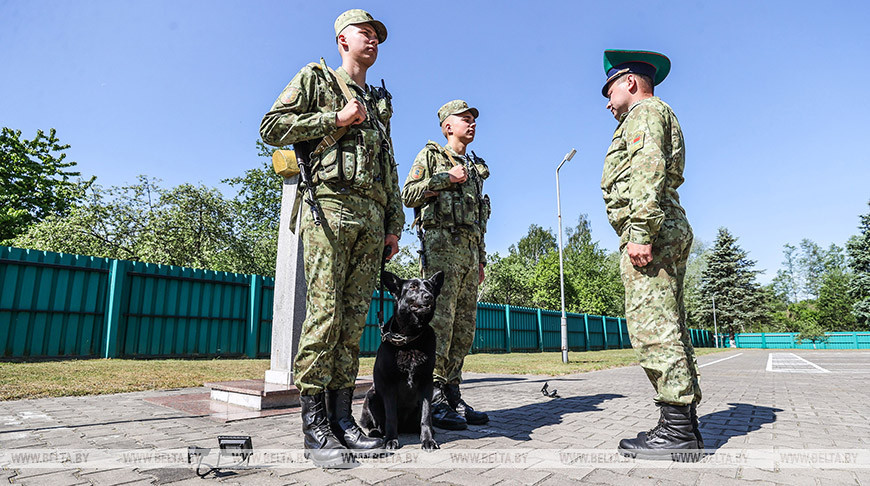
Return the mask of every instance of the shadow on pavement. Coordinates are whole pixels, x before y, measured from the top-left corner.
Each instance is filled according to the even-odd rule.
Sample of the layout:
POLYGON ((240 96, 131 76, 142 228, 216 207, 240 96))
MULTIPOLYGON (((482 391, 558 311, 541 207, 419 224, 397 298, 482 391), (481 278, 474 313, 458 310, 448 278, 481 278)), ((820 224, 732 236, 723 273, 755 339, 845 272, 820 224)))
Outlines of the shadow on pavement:
POLYGON ((782 412, 782 409, 743 403, 729 403, 729 409, 708 414, 699 417, 699 427, 707 450, 711 452, 728 442, 731 438, 742 436, 760 429, 761 425, 776 422, 776 412, 782 412))
POLYGON ((491 419, 487 425, 477 426, 470 426, 467 430, 455 432, 436 429, 436 440, 441 444, 460 439, 475 439, 496 436, 509 436, 516 440, 531 440, 530 434, 538 428, 561 423, 564 415, 582 412, 603 411, 597 406, 605 401, 625 397, 619 394, 599 394, 587 396, 575 396, 553 399, 540 397, 541 401, 516 407, 496 410, 485 410, 491 419))

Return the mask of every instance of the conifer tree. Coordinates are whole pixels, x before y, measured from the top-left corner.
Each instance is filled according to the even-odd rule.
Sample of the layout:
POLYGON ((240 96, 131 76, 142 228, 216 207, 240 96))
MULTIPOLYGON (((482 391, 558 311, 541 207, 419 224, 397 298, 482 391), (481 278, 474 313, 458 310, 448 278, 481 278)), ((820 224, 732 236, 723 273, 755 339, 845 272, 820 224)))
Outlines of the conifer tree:
POLYGON ((849 255, 849 264, 853 274, 849 287, 849 294, 855 301, 852 310, 859 327, 863 330, 870 328, 870 211, 866 214, 860 216, 859 234, 852 237, 847 244, 847 248, 849 255))
POLYGON ((715 297, 717 323, 721 332, 732 334, 763 325, 768 319, 767 305, 762 291, 755 279, 759 271, 754 269, 756 262, 747 258, 747 252, 737 245, 737 239, 724 227, 719 229, 713 248, 708 258, 707 267, 702 274, 701 291, 703 302, 707 303, 700 312, 701 318, 712 326, 713 318, 712 301, 715 297))

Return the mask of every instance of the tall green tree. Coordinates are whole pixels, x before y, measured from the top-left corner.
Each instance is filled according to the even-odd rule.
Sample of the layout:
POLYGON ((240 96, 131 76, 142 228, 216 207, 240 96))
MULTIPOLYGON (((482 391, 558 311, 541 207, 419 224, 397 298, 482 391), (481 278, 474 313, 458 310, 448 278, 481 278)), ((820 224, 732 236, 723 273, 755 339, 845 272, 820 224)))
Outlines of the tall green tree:
POLYGON ((509 253, 506 257, 502 257, 496 252, 488 256, 488 263, 485 269, 486 277, 481 287, 479 300, 496 304, 533 307, 533 298, 534 290, 532 282, 534 269, 515 252, 509 253))
MULTIPOLYGON (((487 268, 487 278, 484 283, 482 300, 497 303, 557 310, 561 308, 561 299, 558 246, 553 231, 533 224, 526 235, 516 244, 511 246, 507 257, 493 256, 487 268)), ((589 222, 585 215, 580 215, 576 226, 567 228, 563 261, 566 310, 570 312, 589 313, 603 315, 622 315, 624 311, 624 290, 619 274, 619 263, 618 254, 609 254, 600 248, 592 239, 589 222)))
POLYGON ((531 265, 535 265, 548 253, 558 250, 556 238, 551 229, 547 229, 535 224, 529 226, 527 234, 518 241, 517 245, 513 245, 508 249, 512 253, 517 253, 519 257, 531 265))
POLYGON ((849 287, 849 295, 855 300, 852 309, 857 323, 861 330, 867 330, 870 326, 870 211, 869 213, 860 216, 859 233, 851 238, 847 244, 847 249, 849 257, 849 265, 853 274, 849 287))
MULTIPOLYGON (((760 272, 754 268, 756 262, 748 258, 748 253, 737 244, 737 239, 724 227, 719 229, 707 266, 702 277, 701 293, 703 300, 709 302, 715 297, 716 318, 720 329, 732 334, 765 325, 769 318, 763 293, 755 278, 760 272)), ((713 323, 712 308, 702 308, 700 312, 701 318, 707 322, 713 323)))
POLYGON ((269 276, 274 275, 275 269, 280 218, 283 179, 275 173, 271 163, 272 147, 267 146, 258 140, 256 144, 259 158, 259 165, 245 171, 243 175, 221 181, 236 189, 236 194, 231 203, 236 216, 236 222, 240 237, 251 249, 252 273, 269 276))
POLYGON ((800 270, 798 264, 799 257, 796 254, 797 248, 790 244, 785 244, 783 248, 784 259, 782 263, 782 268, 778 271, 776 276, 773 280, 773 288, 777 295, 787 303, 795 303, 800 300, 799 295, 802 285, 800 279, 800 270))
POLYGON ((43 220, 50 215, 65 215, 83 196, 94 179, 82 180, 80 172, 69 170, 76 166, 76 162, 65 161, 68 145, 60 143, 53 128, 46 134, 40 129, 32 140, 23 139, 21 131, 3 127, 0 131, 0 170, 4 174, 0 181, 0 243, 5 242, 24 232, 28 227, 43 220))
POLYGON ((686 275, 684 282, 684 301, 687 317, 687 326, 695 328, 706 328, 713 329, 712 323, 708 323, 703 319, 701 310, 711 306, 711 302, 705 301, 701 293, 701 286, 703 273, 706 269, 711 249, 709 244, 696 239, 693 244, 687 263, 686 275))
POLYGON ((853 312, 853 306, 855 302, 849 292, 853 273, 840 269, 832 269, 823 275, 819 291, 819 297, 816 302, 816 308, 818 313, 817 320, 819 327, 826 331, 849 331, 858 330, 857 321, 853 312))
POLYGON ((240 236, 236 226, 234 207, 215 189, 186 184, 170 189, 162 189, 156 182, 141 175, 137 184, 106 189, 96 186, 92 187, 88 199, 64 217, 53 215, 32 226, 23 234, 12 240, 13 246, 58 252, 62 252, 243 273, 250 273, 254 266, 251 249, 240 236))

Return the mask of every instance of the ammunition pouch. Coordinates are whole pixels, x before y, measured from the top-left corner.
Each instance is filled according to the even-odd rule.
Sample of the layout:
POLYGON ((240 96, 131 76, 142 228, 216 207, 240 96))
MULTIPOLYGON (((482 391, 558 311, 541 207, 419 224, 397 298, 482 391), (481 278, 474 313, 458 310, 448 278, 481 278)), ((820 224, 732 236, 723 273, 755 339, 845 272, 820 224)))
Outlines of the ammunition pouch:
POLYGON ((486 233, 487 227, 487 222, 491 215, 491 203, 488 194, 483 196, 480 200, 479 215, 479 225, 482 234, 486 233))
POLYGON ((336 143, 327 148, 321 154, 312 156, 312 163, 314 170, 313 183, 317 184, 326 182, 339 184, 364 190, 370 189, 374 180, 380 176, 380 164, 376 163, 381 152, 380 147, 381 140, 377 131, 372 129, 356 129, 349 132, 336 143))

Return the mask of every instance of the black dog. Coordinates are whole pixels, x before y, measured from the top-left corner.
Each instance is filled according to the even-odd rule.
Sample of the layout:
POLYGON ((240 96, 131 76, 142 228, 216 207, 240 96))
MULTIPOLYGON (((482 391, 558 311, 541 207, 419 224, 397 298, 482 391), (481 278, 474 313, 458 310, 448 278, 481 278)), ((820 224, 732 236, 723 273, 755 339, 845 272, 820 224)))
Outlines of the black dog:
POLYGON ((398 433, 419 431, 422 448, 428 451, 440 448, 433 437, 431 418, 431 402, 433 394, 433 374, 436 352, 436 336, 429 324, 434 314, 436 301, 444 281, 443 272, 438 272, 428 279, 416 279, 404 280, 389 272, 383 272, 381 277, 385 286, 397 299, 396 312, 384 326, 382 333, 382 341, 378 350, 373 371, 374 384, 365 397, 360 424, 370 430, 371 437, 385 437, 385 449, 395 449, 399 448, 398 433))

